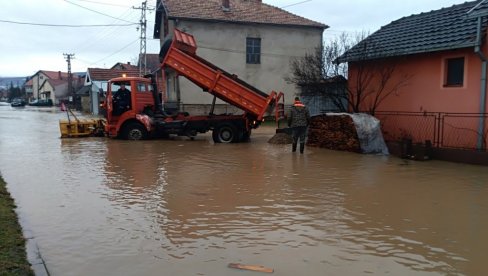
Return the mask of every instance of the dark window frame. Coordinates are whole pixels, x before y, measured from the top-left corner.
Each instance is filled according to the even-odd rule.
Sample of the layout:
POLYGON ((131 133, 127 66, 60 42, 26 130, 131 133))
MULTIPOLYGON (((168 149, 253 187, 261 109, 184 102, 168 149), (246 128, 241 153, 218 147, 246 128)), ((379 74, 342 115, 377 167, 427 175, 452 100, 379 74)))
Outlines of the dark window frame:
POLYGON ((465 57, 463 56, 461 57, 457 57, 449 58, 445 59, 445 70, 444 83, 444 87, 460 87, 464 86, 465 64, 465 57))
POLYGON ((261 38, 253 37, 247 37, 246 40, 246 63, 249 64, 261 64, 261 38))

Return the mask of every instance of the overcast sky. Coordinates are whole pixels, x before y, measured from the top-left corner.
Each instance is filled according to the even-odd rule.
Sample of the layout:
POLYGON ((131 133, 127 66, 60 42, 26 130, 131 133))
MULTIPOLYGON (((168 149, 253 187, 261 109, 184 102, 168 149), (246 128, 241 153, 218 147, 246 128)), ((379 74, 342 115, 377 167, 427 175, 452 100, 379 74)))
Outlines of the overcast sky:
MULTIPOLYGON (((0 0, 0 76, 29 76, 40 70, 67 71, 67 65, 63 53, 75 53, 75 58, 72 62, 72 72, 83 72, 89 67, 109 68, 117 62, 136 61, 140 49, 139 32, 135 23, 139 22, 141 11, 133 8, 141 5, 142 0, 14 0, 0 0), (127 25, 125 26, 79 27, 75 28, 67 27, 24 25, 9 23, 3 21, 60 25, 127 25)), ((466 2, 462 0, 405 0, 401 1, 373 0, 263 0, 263 2, 279 7, 293 13, 328 25, 330 28, 325 31, 324 38, 329 39, 343 32, 353 33, 364 31, 374 32, 382 26, 402 17, 466 2)), ((148 24, 147 33, 147 53, 159 53, 159 41, 152 38, 155 12, 151 11, 147 15, 148 24)), ((148 0, 148 7, 154 7, 156 0, 148 0)))

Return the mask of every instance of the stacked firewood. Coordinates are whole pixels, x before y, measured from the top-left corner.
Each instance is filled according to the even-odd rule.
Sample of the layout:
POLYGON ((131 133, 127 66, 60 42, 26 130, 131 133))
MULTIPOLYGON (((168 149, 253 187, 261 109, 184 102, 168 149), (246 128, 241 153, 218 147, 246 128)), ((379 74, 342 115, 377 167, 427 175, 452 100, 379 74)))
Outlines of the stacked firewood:
POLYGON ((307 145, 310 146, 325 148, 335 150, 357 152, 361 152, 360 145, 355 126, 350 116, 344 115, 335 115, 331 116, 321 115, 311 117, 311 120, 308 131, 308 136, 307 145))

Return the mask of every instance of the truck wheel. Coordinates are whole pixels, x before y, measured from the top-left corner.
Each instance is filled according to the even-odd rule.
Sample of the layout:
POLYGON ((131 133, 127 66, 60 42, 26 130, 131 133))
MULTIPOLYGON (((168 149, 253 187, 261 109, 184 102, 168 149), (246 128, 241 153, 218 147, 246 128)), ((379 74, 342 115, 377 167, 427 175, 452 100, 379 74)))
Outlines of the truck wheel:
POLYGON ((212 135, 213 141, 216 143, 227 143, 236 142, 238 139, 237 130, 233 125, 229 124, 223 124, 214 129, 212 135))
POLYGON ((123 137, 127 140, 142 140, 146 139, 148 134, 147 131, 144 126, 139 123, 131 122, 126 125, 123 130, 123 137))

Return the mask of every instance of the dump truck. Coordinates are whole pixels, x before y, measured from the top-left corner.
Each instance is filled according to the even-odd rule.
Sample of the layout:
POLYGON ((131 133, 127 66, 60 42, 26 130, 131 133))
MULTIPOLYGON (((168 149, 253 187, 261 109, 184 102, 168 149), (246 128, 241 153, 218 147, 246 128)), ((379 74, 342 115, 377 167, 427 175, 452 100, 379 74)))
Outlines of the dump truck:
POLYGON ((173 70, 180 76, 185 77, 201 88, 205 92, 214 96, 210 113, 208 115, 192 116, 185 112, 179 112, 168 114, 164 109, 159 95, 155 76, 149 75, 142 77, 119 77, 109 81, 105 106, 106 112, 106 119, 105 130, 108 136, 132 140, 140 140, 152 137, 166 137, 170 135, 186 136, 193 138, 199 133, 211 131, 214 142, 219 143, 242 142, 248 140, 252 130, 258 127, 263 120, 265 114, 282 115, 284 106, 283 93, 272 91, 269 95, 263 92, 206 60, 196 54, 197 47, 194 37, 175 28, 173 37, 164 41, 160 52, 161 70, 164 80, 165 70, 173 70), (238 115, 226 114, 214 114, 215 102, 217 98, 242 110, 243 114, 238 115), (130 91, 129 99, 121 100, 120 92, 123 86, 130 91))

